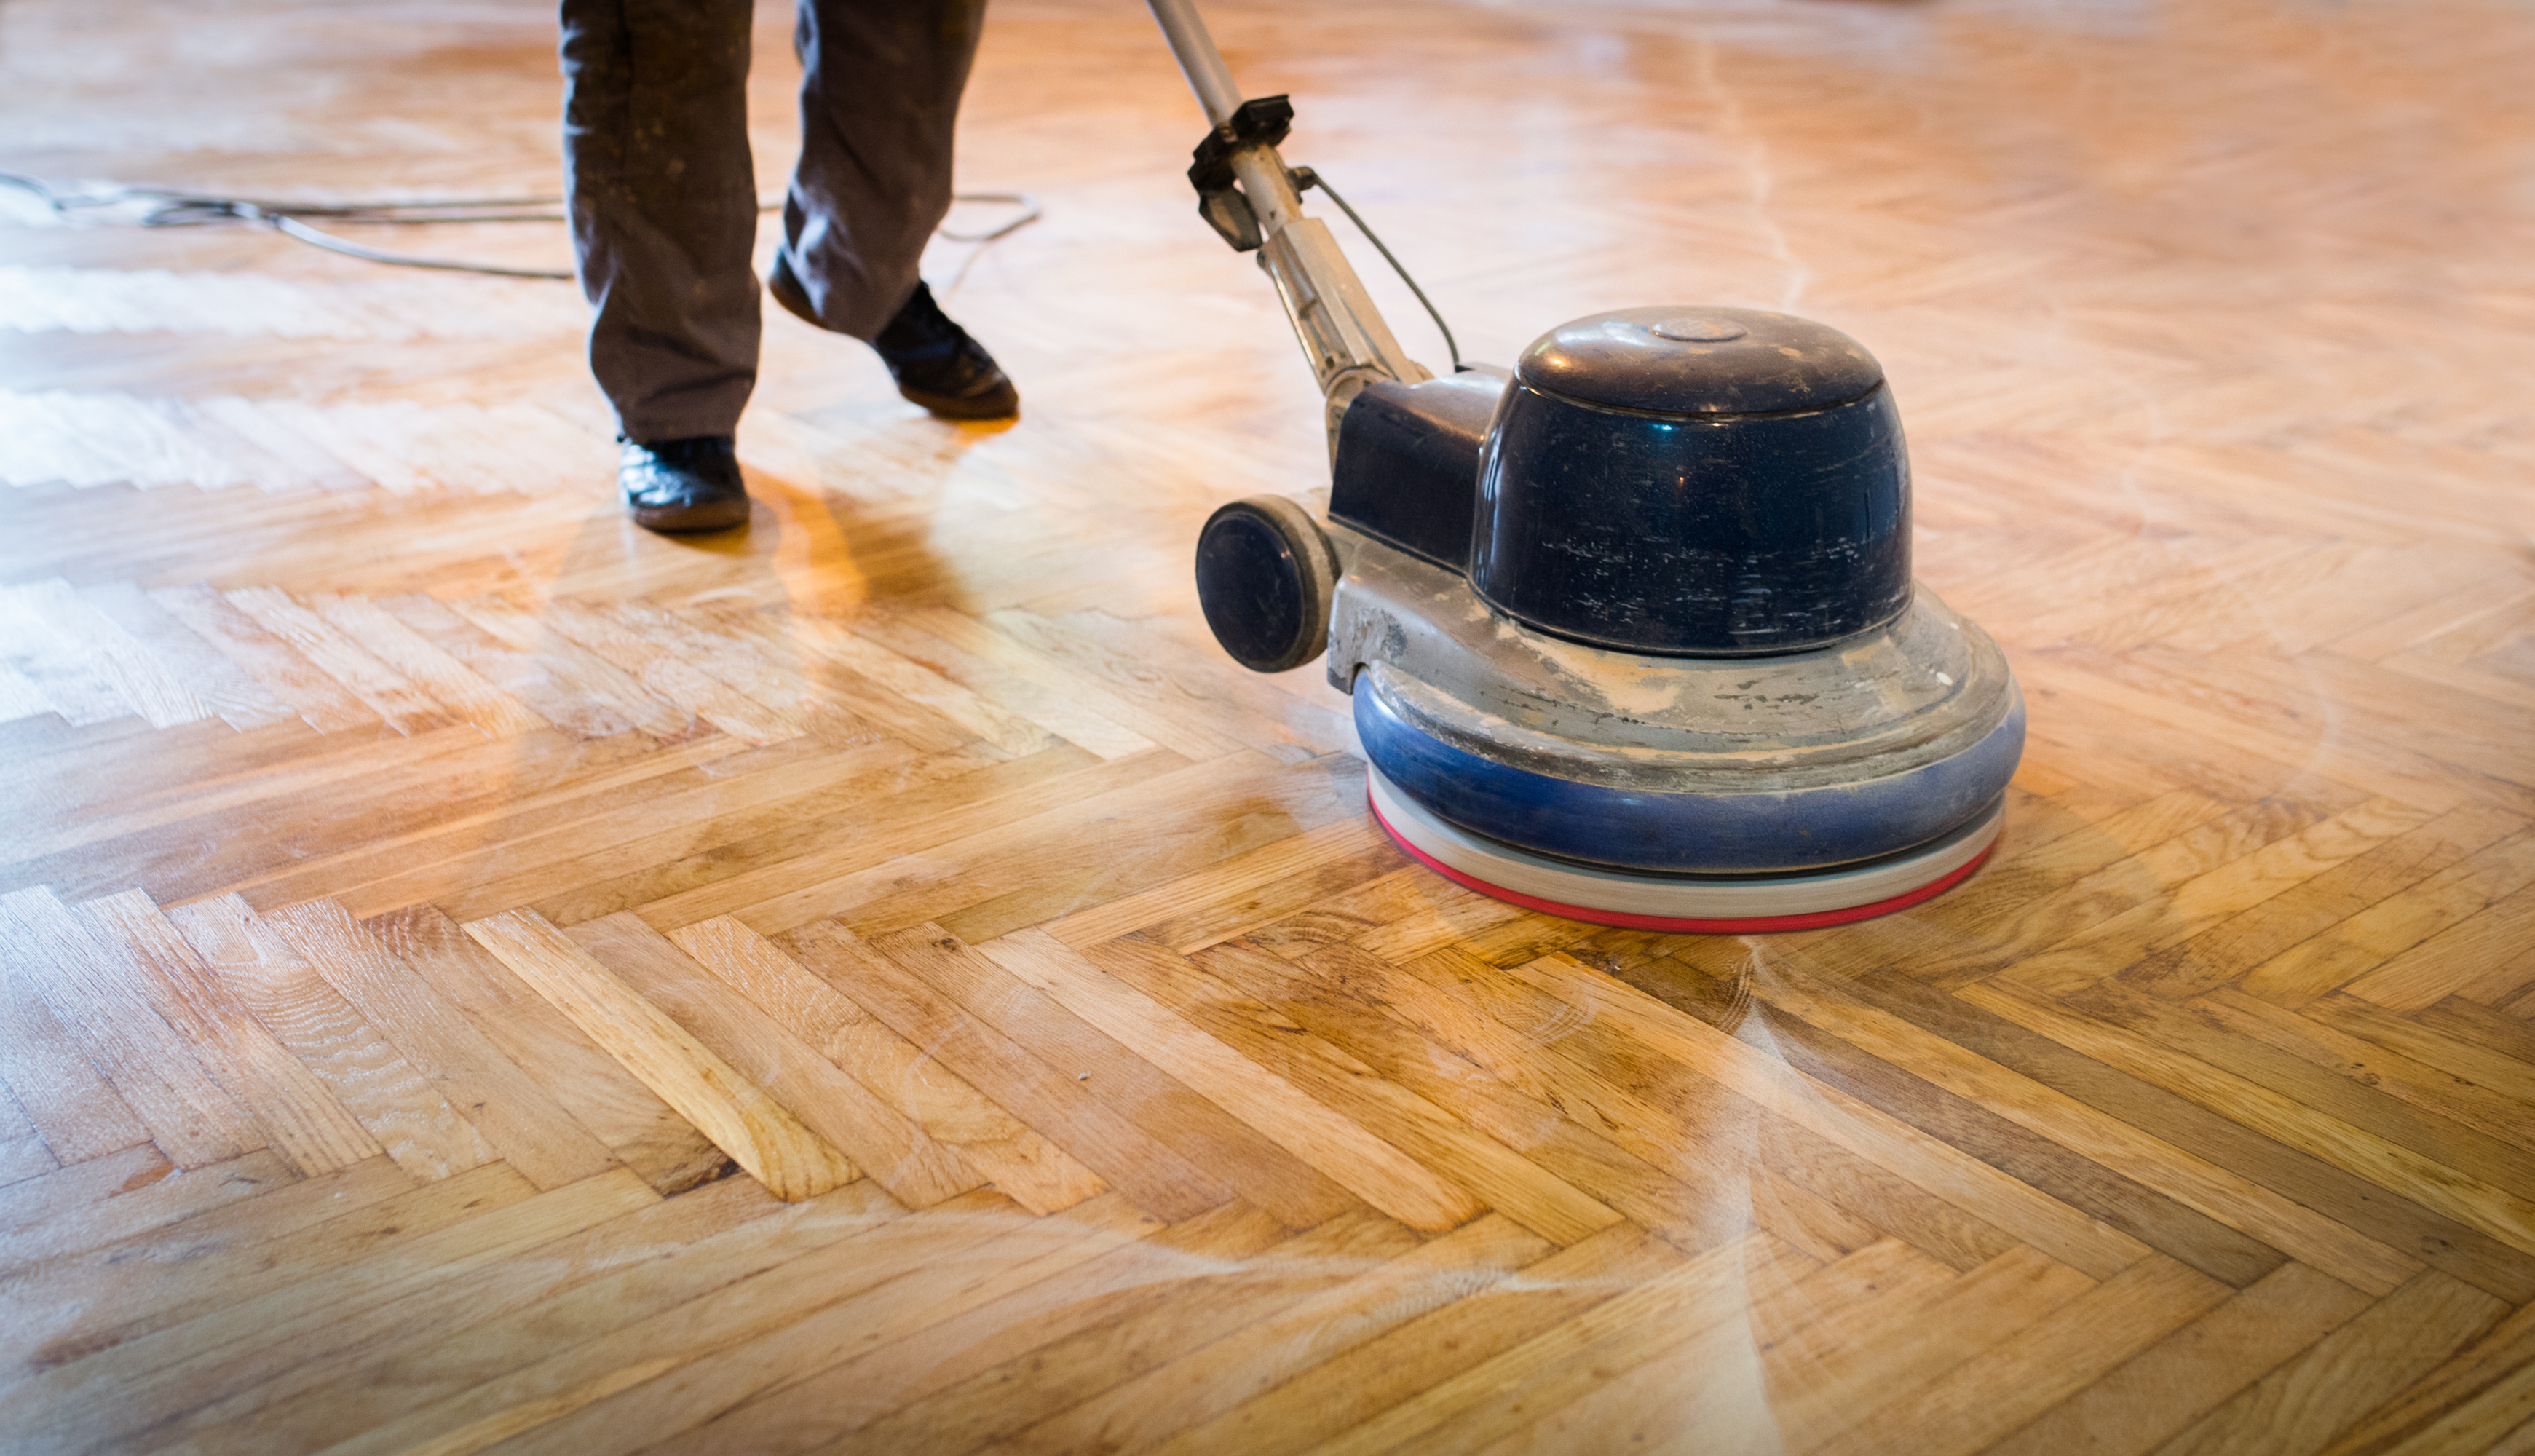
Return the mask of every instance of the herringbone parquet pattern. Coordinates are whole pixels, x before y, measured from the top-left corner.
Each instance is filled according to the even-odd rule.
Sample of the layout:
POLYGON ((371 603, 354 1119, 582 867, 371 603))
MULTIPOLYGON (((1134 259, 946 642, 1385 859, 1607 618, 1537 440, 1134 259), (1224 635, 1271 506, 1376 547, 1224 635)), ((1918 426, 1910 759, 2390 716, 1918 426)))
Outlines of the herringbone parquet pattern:
MULTIPOLYGON (((1207 642, 1186 576, 1195 525, 1222 499, 1322 483, 1318 405, 1266 282, 1197 222, 1179 173, 1201 124, 1140 6, 998 0, 962 131, 962 184, 1037 193, 1045 220, 986 248, 944 241, 927 272, 1020 382, 1028 414, 1013 428, 944 426, 899 403, 865 351, 774 316, 743 450, 760 508, 745 536, 664 542, 619 520, 570 285, 383 271, 247 231, 148 229, 0 194, 0 1446, 28 1452, 1148 1452, 2427 1453, 2535 1450, 2535 439, 2526 339, 2535 323, 2535 17, 2502 5, 1857 3, 1214 5, 1217 30, 1250 89, 1296 95, 1295 144, 1379 222, 1485 360, 1577 313, 1665 299, 1793 307, 1865 338, 1895 378, 1917 460, 1920 574, 2006 644, 2031 698, 2033 738, 1997 859, 1952 894, 1838 932, 1727 940, 1601 931, 1472 897, 1409 863, 1366 818, 1343 706, 1317 674, 1249 678, 1207 642)), ((330 199, 543 193, 555 186, 550 8, 16 0, 0 18, 0 167, 330 199)), ((559 228, 364 230, 379 245, 554 266, 559 228)), ((763 10, 755 102, 762 192, 790 157, 784 16, 763 10)), ((1407 337, 1427 336, 1404 292, 1366 270, 1407 337)))

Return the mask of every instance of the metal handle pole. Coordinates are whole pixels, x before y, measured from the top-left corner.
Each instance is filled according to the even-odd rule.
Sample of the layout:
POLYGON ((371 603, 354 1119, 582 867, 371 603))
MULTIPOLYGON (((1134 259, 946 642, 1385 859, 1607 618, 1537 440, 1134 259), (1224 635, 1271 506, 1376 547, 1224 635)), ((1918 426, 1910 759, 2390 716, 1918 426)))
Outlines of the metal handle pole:
MULTIPOLYGON (((1237 147, 1226 159, 1240 185, 1240 196, 1259 225, 1261 262, 1272 280, 1324 393, 1332 446, 1338 421, 1357 393, 1378 378, 1420 381, 1432 375, 1404 354, 1325 224, 1304 215, 1293 182, 1273 145, 1254 143, 1237 147)), ((1226 128, 1244 103, 1239 90, 1192 0, 1147 0, 1212 128, 1226 128)))
POLYGON ((1150 7, 1211 126, 1220 126, 1229 120, 1242 101, 1240 91, 1192 0, 1149 0, 1150 7))

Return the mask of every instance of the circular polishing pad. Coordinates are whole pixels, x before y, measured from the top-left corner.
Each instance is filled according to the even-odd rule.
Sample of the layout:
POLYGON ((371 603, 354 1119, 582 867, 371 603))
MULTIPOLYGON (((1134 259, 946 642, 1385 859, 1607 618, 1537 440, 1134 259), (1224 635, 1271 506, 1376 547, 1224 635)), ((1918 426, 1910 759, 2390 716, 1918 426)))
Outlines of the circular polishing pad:
POLYGON ((1589 923, 1676 933, 1748 934, 1815 929, 1866 919, 1916 905, 1969 877, 1988 856, 2004 820, 2003 801, 1932 843, 1861 866, 1803 874, 1737 876, 1636 876, 1544 858, 1459 828, 1434 816, 1397 789, 1379 769, 1368 765, 1370 805, 1377 819, 1403 848, 1425 865, 1465 887, 1523 907, 1589 923))

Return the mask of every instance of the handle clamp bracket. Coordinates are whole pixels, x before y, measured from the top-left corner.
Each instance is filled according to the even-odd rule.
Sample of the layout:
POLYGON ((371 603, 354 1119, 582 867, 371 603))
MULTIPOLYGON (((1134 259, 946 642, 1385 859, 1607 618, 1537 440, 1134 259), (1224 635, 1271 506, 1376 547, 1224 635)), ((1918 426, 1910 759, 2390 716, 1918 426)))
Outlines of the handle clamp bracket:
POLYGON ((1287 95, 1281 94, 1245 99, 1224 123, 1208 133, 1195 148, 1188 177, 1199 195, 1199 215, 1237 252, 1255 251, 1263 245, 1262 231, 1248 200, 1238 191, 1231 157, 1234 152, 1254 146, 1275 147, 1288 136, 1294 112, 1287 95))

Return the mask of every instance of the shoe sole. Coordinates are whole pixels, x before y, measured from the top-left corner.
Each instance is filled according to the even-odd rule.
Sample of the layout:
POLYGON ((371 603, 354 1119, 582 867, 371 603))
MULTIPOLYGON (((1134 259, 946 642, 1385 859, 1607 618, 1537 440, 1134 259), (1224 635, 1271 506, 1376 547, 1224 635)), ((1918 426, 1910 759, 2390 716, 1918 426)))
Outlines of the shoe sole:
POLYGON ((637 524, 655 533, 675 535, 704 533, 728 529, 747 523, 750 514, 749 500, 744 498, 710 502, 683 507, 662 509, 630 508, 630 514, 637 524))
POLYGON ((1007 379, 993 389, 979 395, 963 398, 934 394, 900 387, 901 395, 938 416, 962 420, 982 420, 1015 417, 1019 412, 1018 392, 1007 379))

